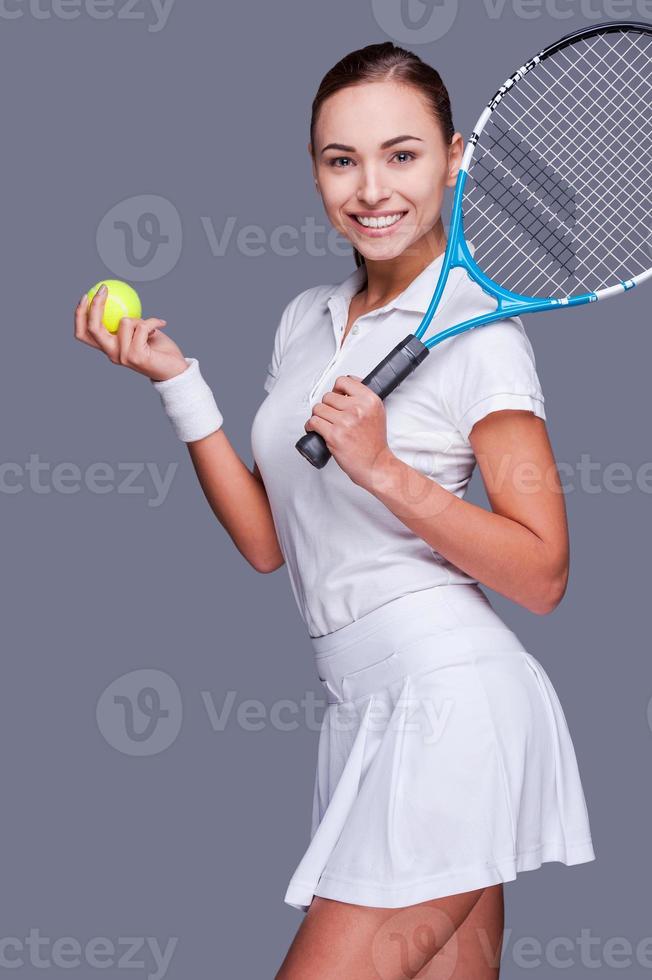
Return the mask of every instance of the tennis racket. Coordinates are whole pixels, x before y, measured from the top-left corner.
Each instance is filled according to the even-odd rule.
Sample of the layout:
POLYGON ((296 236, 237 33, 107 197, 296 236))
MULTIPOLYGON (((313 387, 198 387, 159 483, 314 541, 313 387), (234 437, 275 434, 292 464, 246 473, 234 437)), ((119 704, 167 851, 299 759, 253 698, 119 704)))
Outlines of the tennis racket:
MULTIPOLYGON (((482 113, 469 140, 456 184, 447 247, 433 298, 417 330, 402 341, 362 380, 383 399, 411 374, 436 345, 455 334, 508 317, 581 305, 623 294, 652 277, 651 165, 652 143, 652 24, 613 22, 571 33, 542 51, 508 78, 482 113), (496 301, 495 310, 423 339, 439 305, 450 271, 459 266, 496 301)), ((296 442, 296 449, 317 468, 324 467, 331 455, 322 436, 311 430, 296 442)))

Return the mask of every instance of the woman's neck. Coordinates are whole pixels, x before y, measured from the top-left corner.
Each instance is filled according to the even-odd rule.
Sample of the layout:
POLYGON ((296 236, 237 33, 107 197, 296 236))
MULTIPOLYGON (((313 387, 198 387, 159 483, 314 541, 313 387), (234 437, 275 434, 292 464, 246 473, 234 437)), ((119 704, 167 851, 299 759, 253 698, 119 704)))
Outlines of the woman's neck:
POLYGON ((365 260, 367 280, 365 285, 358 295, 364 294, 365 306, 376 308, 383 306, 404 291, 415 278, 431 263, 445 251, 447 241, 441 218, 436 226, 403 253, 392 260, 365 260))

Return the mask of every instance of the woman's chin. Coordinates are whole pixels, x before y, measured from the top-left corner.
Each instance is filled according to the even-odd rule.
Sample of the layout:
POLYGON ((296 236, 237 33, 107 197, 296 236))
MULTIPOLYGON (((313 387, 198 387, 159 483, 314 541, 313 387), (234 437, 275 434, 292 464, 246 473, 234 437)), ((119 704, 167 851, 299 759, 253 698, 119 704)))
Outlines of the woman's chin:
POLYGON ((386 261, 397 257, 405 253, 409 250, 412 243, 409 242, 389 241, 376 240, 374 243, 353 241, 352 243, 359 253, 365 260, 374 261, 386 261))

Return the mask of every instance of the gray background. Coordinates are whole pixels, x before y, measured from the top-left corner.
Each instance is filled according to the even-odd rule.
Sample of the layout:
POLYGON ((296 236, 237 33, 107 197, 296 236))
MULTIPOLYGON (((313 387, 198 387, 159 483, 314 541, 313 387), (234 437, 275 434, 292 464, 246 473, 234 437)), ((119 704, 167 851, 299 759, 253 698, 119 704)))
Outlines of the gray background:
MULTIPOLYGON (((119 976, 123 937, 178 938, 167 977, 273 977, 302 916, 282 902, 287 882, 307 844, 317 732, 301 708, 292 727, 237 723, 236 706, 255 698, 267 715, 282 700, 322 694, 285 571, 259 576, 243 560, 205 502, 185 448, 176 441, 149 382, 72 339, 72 312, 80 293, 103 276, 127 278, 138 286, 147 315, 161 315, 185 354, 197 357, 225 415, 225 432, 248 466, 252 464, 249 437, 280 312, 289 299, 312 284, 341 281, 354 268, 350 249, 325 248, 325 219, 312 182, 307 149, 310 104, 322 74, 349 50, 393 36, 439 68, 452 93, 457 127, 467 136, 483 105, 509 73, 545 44, 573 28, 621 12, 642 20, 643 3, 488 0, 460 4, 411 0, 412 27, 396 0, 220 4, 176 0, 164 25, 150 3, 58 7, 7 3, 0 18, 4 130, 2 422, 3 632, 0 938, 50 937, 40 952, 57 976, 55 940, 107 938, 116 948, 103 977, 119 976), (274 230, 311 219, 321 226, 320 255, 300 232, 288 256, 270 241, 274 230), (136 231, 140 212, 157 214, 165 244, 150 251, 136 231), (236 704, 222 732, 210 724, 210 696, 218 712, 230 691, 236 704), (264 243, 256 256, 235 236, 247 225, 260 226, 264 243), (145 464, 174 474, 166 495, 158 498, 145 464), (214 255, 205 228, 221 235, 230 217, 235 224, 229 245, 214 255), (124 233, 110 230, 115 213, 136 228, 131 261, 124 233), (44 464, 38 486, 24 469, 32 457, 44 464), (97 463, 105 464, 104 493, 89 481, 97 463), (122 484, 129 464, 139 466, 128 488, 122 484)), ((554 977, 560 970, 546 944, 562 936, 559 954, 577 976, 591 973, 587 960, 632 977, 651 975, 637 943, 649 936, 650 723, 649 569, 651 480, 637 487, 636 475, 650 459, 650 291, 641 290, 611 303, 525 322, 535 350, 557 462, 569 467, 566 499, 572 536, 572 570, 567 596, 551 616, 538 617, 489 591, 496 608, 550 674, 569 721, 587 797, 597 861, 572 868, 550 863, 507 884, 504 976, 554 977), (596 464, 590 489, 577 472, 582 458, 596 464), (608 483, 613 462, 631 467, 629 479, 608 483), (542 945, 540 957, 517 952, 526 937, 542 945)), ((25 948, 4 953, 24 960, 14 977, 41 976, 25 948)), ((135 954, 138 976, 157 975, 147 946, 135 954)), ((467 500, 487 504, 477 473, 467 500)), ((76 976, 100 973, 83 954, 76 976)))

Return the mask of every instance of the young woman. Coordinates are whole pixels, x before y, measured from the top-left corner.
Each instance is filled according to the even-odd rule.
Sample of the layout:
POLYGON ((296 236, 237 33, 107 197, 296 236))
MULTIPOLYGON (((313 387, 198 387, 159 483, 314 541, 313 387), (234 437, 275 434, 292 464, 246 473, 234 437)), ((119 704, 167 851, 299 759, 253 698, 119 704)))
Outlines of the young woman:
MULTIPOLYGON (((448 339, 383 403, 360 379, 421 321, 432 295, 447 243, 440 211, 446 189, 455 185, 464 143, 454 128, 448 94, 437 72, 408 51, 385 42, 350 53, 325 75, 313 104, 309 149, 314 178, 329 220, 355 247, 356 269, 342 283, 307 288, 288 303, 277 326, 262 405, 252 424, 253 472, 239 459, 224 433, 222 415, 198 368, 160 329, 166 321, 125 319, 114 336, 101 327, 102 296, 76 308, 76 337, 153 380, 178 437, 185 441, 208 502, 244 557, 261 573, 286 565, 300 613, 306 623, 328 703, 319 739, 310 842, 290 881, 284 901, 307 913, 275 979, 450 977, 478 980, 498 977, 503 931, 503 883, 550 860, 573 865, 594 859, 588 816, 572 741, 559 700, 545 670, 495 612, 478 583, 482 582, 538 615, 554 610, 565 593, 570 558, 564 503, 545 423, 544 401, 531 346, 519 319, 507 319, 448 339), (321 433, 335 459, 319 471, 294 449, 303 430, 321 433), (492 511, 462 499, 477 461, 492 511)), ((478 314, 490 300, 457 269, 437 313, 439 330, 478 314)))

